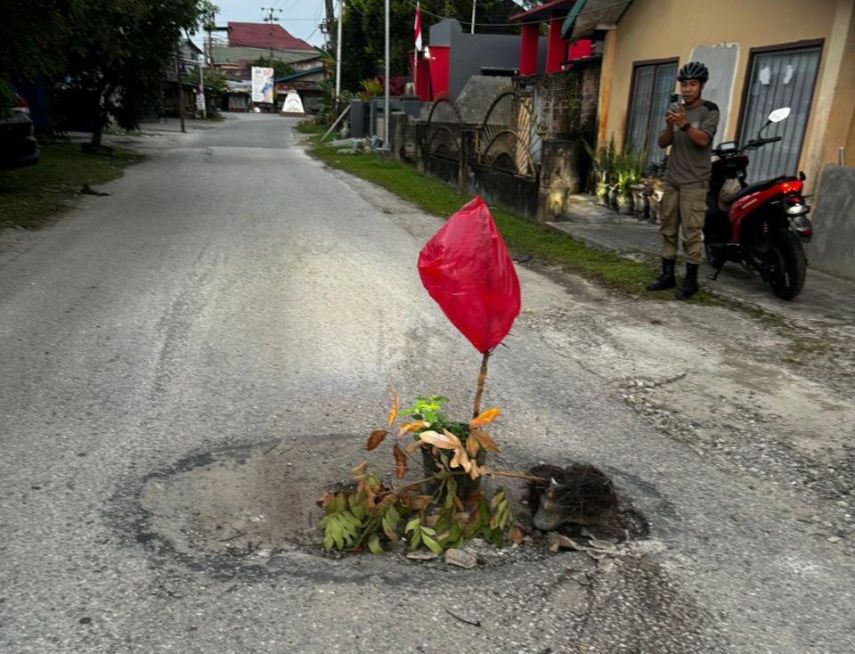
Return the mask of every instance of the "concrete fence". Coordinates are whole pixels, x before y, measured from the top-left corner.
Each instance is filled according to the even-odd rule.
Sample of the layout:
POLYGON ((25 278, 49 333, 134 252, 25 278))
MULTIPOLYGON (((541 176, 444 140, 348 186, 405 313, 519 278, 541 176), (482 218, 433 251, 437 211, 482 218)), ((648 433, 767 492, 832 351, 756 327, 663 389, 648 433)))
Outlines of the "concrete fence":
POLYGON ((813 212, 814 238, 808 246, 807 251, 811 267, 835 275, 855 280, 855 167, 830 165, 823 171, 813 212))

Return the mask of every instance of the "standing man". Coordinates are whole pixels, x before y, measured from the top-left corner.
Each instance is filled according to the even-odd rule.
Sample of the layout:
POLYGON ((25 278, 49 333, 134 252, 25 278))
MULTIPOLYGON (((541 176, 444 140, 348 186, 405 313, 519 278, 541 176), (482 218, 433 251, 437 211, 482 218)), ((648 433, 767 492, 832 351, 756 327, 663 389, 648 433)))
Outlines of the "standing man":
POLYGON ((719 120, 719 109, 714 103, 701 99, 701 92, 709 77, 708 68, 702 63, 692 61, 683 66, 678 74, 682 102, 673 104, 666 113, 666 126, 658 135, 658 145, 663 148, 672 146, 667 161, 662 202, 662 221, 660 229, 663 239, 662 262, 662 274, 648 286, 648 290, 662 290, 676 287, 675 264, 678 248, 678 233, 682 230, 684 252, 687 259, 686 274, 683 285, 674 295, 679 300, 686 300, 698 291, 697 273, 703 256, 703 230, 706 208, 706 200, 711 172, 711 157, 712 143, 719 120))

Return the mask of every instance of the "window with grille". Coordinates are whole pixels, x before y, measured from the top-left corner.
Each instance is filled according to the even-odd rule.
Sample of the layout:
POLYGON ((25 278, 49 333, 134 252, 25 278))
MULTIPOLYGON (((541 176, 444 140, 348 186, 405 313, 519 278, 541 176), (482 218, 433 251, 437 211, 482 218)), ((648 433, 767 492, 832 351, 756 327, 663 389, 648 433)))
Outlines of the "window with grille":
POLYGON ((670 102, 670 97, 675 88, 677 71, 677 59, 645 63, 639 63, 634 65, 629 107, 626 138, 627 147, 646 152, 646 161, 648 165, 660 162, 664 156, 664 151, 657 144, 658 133, 664 128, 664 116, 670 102))
POLYGON ((759 181, 782 175, 796 175, 797 169, 809 117, 821 51, 821 44, 812 46, 753 52, 750 60, 741 119, 740 142, 755 138, 772 110, 789 106, 792 114, 784 121, 770 126, 762 132, 764 137, 783 136, 782 140, 762 147, 752 153, 748 171, 749 181, 759 181))

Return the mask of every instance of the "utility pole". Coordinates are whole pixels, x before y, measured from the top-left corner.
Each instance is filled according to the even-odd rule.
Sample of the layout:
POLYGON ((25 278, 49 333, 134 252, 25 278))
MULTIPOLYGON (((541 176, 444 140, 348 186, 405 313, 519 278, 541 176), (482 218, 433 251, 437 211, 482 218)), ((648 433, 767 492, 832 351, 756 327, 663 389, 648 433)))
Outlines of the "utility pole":
MULTIPOLYGON (((277 9, 273 7, 261 7, 262 12, 267 12, 267 15, 262 19, 269 24, 270 46, 269 52, 270 66, 273 69, 273 47, 274 25, 279 22, 279 17, 275 15, 275 12, 283 13, 283 9, 277 9)), ((272 106, 271 113, 276 113, 276 97, 275 80, 274 82, 272 92, 272 106)))
POLYGON ((334 7, 333 0, 324 0, 326 17, 321 26, 321 30, 323 33, 328 35, 327 43, 331 50, 336 49, 335 33, 332 30, 333 24, 335 20, 334 7))
POLYGON ((475 21, 476 17, 476 12, 477 0, 473 0, 472 7, 472 13, 470 30, 470 34, 474 34, 475 21))
POLYGON ((199 73, 199 92, 201 96, 201 102, 197 101, 197 107, 201 109, 202 119, 205 120, 207 116, 204 81, 204 55, 199 55, 198 59, 199 73))
POLYGON ((337 27, 336 50, 336 79, 335 92, 336 112, 338 112, 338 105, 341 89, 341 60, 342 38, 343 6, 343 0, 338 0, 338 16, 337 27))
POLYGON ((184 101, 183 86, 181 76, 181 70, 182 66, 181 59, 182 58, 180 40, 176 50, 175 61, 178 102, 178 107, 177 107, 180 124, 180 132, 185 133, 184 101))
POLYGON ((388 150, 390 146, 389 138, 390 134, 390 81, 389 77, 390 73, 390 0, 385 0, 385 57, 384 96, 384 140, 383 149, 388 150))
POLYGON ((210 10, 207 14, 205 27, 208 36, 207 43, 207 50, 206 54, 207 58, 207 62, 213 65, 213 53, 212 32, 215 28, 216 14, 215 10, 210 10))

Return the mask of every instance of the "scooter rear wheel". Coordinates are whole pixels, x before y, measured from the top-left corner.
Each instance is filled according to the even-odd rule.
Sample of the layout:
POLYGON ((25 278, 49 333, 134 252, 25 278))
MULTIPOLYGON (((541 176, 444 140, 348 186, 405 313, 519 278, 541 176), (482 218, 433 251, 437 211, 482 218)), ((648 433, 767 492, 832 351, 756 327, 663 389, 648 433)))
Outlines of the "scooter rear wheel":
POLYGON ((768 281, 775 295, 781 299, 792 300, 801 292, 806 278, 806 259, 801 241, 791 229, 780 229, 775 233, 773 244, 768 254, 768 281))

